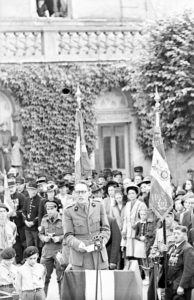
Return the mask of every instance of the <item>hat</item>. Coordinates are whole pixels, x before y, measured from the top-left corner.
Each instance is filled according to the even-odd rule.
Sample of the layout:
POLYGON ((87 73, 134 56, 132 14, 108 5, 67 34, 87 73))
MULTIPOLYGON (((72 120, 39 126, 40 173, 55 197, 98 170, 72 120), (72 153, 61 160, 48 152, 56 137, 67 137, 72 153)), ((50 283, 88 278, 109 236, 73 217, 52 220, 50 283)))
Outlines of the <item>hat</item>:
POLYGON ((97 185, 93 185, 92 188, 92 193, 94 194, 100 191, 102 191, 102 186, 97 185))
POLYGON ((0 208, 2 208, 6 209, 7 212, 9 212, 9 210, 7 206, 3 203, 0 203, 0 208))
POLYGON ((179 189, 177 193, 176 192, 176 197, 180 196, 184 196, 186 193, 186 191, 182 189, 179 189))
POLYGON ((108 188, 111 186, 115 187, 119 187, 119 184, 115 181, 110 181, 106 184, 105 189, 106 187, 106 194, 108 194, 108 188))
POLYGON ((27 188, 28 189, 37 189, 38 187, 36 181, 32 181, 28 183, 27 188))
POLYGON ((113 170, 112 173, 113 176, 121 175, 122 177, 122 172, 118 170, 113 170))
POLYGON ((16 176, 16 183, 23 184, 25 183, 25 179, 22 177, 18 176, 17 178, 16 176))
POLYGON ((33 255, 35 254, 39 254, 39 252, 37 248, 38 247, 32 246, 27 247, 24 251, 23 254, 24 259, 25 258, 28 258, 33 255))
POLYGON ((0 255, 2 259, 8 260, 14 258, 16 255, 15 249, 14 249, 10 247, 9 247, 7 248, 6 248, 2 251, 0 255))
POLYGON ((44 183, 42 182, 47 182, 47 177, 44 175, 39 175, 36 181, 37 184, 44 183))
POLYGON ((11 172, 7 174, 7 179, 15 179, 16 178, 16 174, 13 172, 11 172))
POLYGON ((45 208, 46 208, 50 207, 49 208, 53 207, 57 207, 58 209, 58 204, 55 200, 49 201, 51 200, 47 200, 45 203, 45 208))
POLYGON ((132 183, 133 184, 130 184, 126 189, 127 194, 129 190, 134 190, 138 196, 139 192, 139 187, 136 185, 132 183))
POLYGON ((14 178, 10 179, 8 179, 8 187, 11 187, 16 185, 16 182, 14 178))
POLYGON ((56 185, 52 182, 51 182, 47 184, 47 192, 51 192, 56 190, 56 185))
POLYGON ((189 169, 188 168, 187 173, 193 173, 194 171, 193 169, 189 169))
POLYGON ((12 136, 11 138, 11 142, 14 142, 18 140, 18 137, 16 136, 12 136))
POLYGON ((69 181, 65 180, 61 179, 63 180, 59 180, 58 183, 58 188, 67 187, 69 187, 69 181))
POLYGON ((146 176, 138 185, 139 187, 143 184, 145 184, 143 183, 147 184, 151 183, 151 178, 148 176, 146 176))
POLYGON ((134 167, 134 172, 143 173, 143 167, 141 166, 138 166, 134 167))

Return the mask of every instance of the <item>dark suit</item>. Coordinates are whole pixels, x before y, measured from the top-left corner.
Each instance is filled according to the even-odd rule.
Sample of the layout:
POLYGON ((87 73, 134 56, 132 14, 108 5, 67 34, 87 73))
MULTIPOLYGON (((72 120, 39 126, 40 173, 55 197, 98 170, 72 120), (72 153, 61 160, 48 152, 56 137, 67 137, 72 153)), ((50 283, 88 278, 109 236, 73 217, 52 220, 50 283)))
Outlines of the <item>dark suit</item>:
MULTIPOLYGON (((183 216, 182 225, 187 227, 188 231, 188 239, 189 243, 193 244, 194 240, 193 239, 194 237, 192 232, 193 232, 194 219, 193 218, 193 223, 192 220, 192 216, 191 211, 186 211, 183 216)), ((194 218, 194 215, 193 217, 194 218)))
POLYGON ((33 222, 33 226, 29 227, 25 225, 25 232, 27 247, 30 246, 34 246, 38 247, 38 220, 39 206, 41 201, 42 201, 40 197, 37 194, 35 197, 31 198, 28 197, 25 202, 23 208, 23 215, 24 221, 28 221, 33 222))
POLYGON ((121 233, 117 223, 116 219, 109 217, 108 218, 108 219, 110 227, 110 231, 111 233, 110 238, 107 244, 106 243, 106 248, 107 250, 109 263, 117 264, 119 261, 120 247, 121 237, 121 233))
POLYGON ((166 300, 182 299, 187 300, 191 300, 191 292, 194 285, 194 249, 188 242, 184 241, 176 248, 174 244, 169 248, 168 255, 168 264, 167 281, 166 300), (184 290, 184 296, 177 296, 177 288, 181 286, 184 290))

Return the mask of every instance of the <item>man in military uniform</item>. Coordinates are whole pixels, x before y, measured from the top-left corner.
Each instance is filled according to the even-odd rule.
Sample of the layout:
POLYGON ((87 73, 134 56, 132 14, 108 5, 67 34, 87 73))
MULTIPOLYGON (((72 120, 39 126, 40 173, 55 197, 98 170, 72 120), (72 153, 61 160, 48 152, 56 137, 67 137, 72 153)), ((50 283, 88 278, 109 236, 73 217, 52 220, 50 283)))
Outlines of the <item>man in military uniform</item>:
POLYGON ((101 201, 91 199, 89 190, 86 182, 81 181, 75 185, 76 202, 66 208, 64 212, 64 234, 65 241, 70 248, 70 256, 69 261, 72 266, 72 270, 76 270, 94 269, 97 267, 101 269, 108 269, 108 258, 106 248, 105 246, 110 236, 110 228, 105 210, 103 205, 101 201), (96 238, 102 241, 101 246, 96 248, 94 246, 96 238), (99 252, 99 262, 98 267, 97 264, 97 260, 98 254, 97 249, 99 252))
POLYGON ((37 184, 34 180, 34 182, 30 182, 27 187, 28 195, 29 195, 25 202, 24 201, 23 212, 23 216, 25 224, 25 231, 26 241, 27 247, 32 246, 36 246, 38 249, 38 217, 39 207, 41 199, 37 194, 38 190, 37 184))
POLYGON ((191 300, 191 293, 194 286, 194 250, 192 246, 187 242, 187 227, 178 225, 180 226, 176 226, 174 230, 175 244, 170 247, 168 253, 168 261, 167 284, 167 288, 166 293, 165 300, 191 300))
POLYGON ((58 206, 57 202, 53 201, 46 201, 45 205, 47 213, 42 219, 41 224, 39 235, 40 239, 44 244, 42 251, 41 263, 46 266, 47 272, 45 282, 45 292, 47 296, 48 286, 50 281, 51 275, 55 266, 56 268, 57 280, 60 285, 62 271, 56 257, 57 253, 62 250, 63 230, 62 222, 62 218, 58 211, 58 206))

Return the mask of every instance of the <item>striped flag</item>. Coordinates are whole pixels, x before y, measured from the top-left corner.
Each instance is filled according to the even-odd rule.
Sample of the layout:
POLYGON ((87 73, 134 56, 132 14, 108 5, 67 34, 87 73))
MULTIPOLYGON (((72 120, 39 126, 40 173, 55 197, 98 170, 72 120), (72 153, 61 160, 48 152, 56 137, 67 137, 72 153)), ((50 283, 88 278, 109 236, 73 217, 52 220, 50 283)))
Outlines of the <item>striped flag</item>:
MULTIPOLYGON (((142 300, 142 282, 139 270, 137 272, 129 271, 111 271, 105 270, 103 271, 99 271, 98 284, 98 300, 134 300, 142 300)), ((70 271, 64 272, 64 276, 62 280, 61 291, 61 300, 95 300, 96 292, 96 270, 87 270, 85 271, 70 271)))
POLYGON ((172 189, 170 181, 170 173, 166 159, 163 142, 161 135, 160 127, 155 127, 154 138, 153 142, 154 146, 152 163, 151 172, 151 178, 150 201, 150 206, 158 217, 163 220, 169 212, 173 206, 172 193, 172 189))
POLYGON ((76 112, 76 125, 77 135, 76 140, 75 159, 75 180, 76 182, 85 177, 90 176, 91 176, 92 173, 89 159, 86 147, 84 133, 83 124, 83 120, 81 110, 77 109, 76 112))

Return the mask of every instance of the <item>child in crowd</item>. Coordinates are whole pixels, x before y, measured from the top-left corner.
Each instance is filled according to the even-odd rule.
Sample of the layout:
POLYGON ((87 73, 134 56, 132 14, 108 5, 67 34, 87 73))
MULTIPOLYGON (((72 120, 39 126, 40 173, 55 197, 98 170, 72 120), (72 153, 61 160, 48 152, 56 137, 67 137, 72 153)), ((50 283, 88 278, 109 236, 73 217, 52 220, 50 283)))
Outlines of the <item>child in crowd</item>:
POLYGON ((153 245, 155 237, 155 231, 154 224, 153 220, 149 219, 148 218, 148 209, 141 209, 139 213, 140 221, 137 222, 134 227, 135 231, 135 233, 134 256, 140 259, 139 262, 143 269, 145 273, 145 279, 144 284, 148 284, 149 280, 148 262, 148 258, 150 251, 152 245, 153 245))
POLYGON ((18 269, 17 282, 17 289, 19 293, 20 297, 21 300, 45 300, 46 298, 44 290, 44 286, 46 273, 46 269, 42 264, 38 263, 37 264, 38 254, 39 252, 37 248, 33 246, 28 246, 24 251, 24 255, 25 263, 18 269))
POLYGON ((14 264, 16 254, 15 249, 7 247, 9 248, 5 248, 1 253, 0 272, 0 292, 4 292, 8 293, 12 295, 12 299, 17 300, 19 299, 19 295, 16 294, 15 284, 16 284, 17 267, 14 264))

